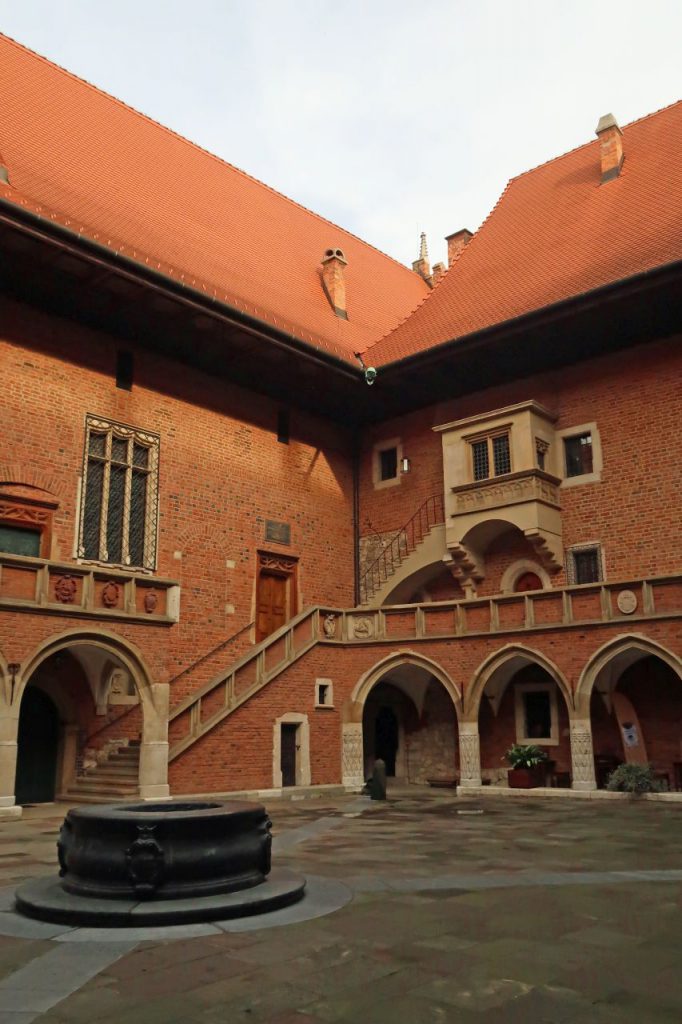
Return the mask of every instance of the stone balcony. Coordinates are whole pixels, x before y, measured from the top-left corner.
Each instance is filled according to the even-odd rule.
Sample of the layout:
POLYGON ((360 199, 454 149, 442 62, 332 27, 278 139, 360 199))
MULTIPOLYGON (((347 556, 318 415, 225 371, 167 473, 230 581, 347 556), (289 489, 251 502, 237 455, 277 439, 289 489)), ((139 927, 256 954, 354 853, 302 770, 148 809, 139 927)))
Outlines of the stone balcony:
POLYGON ((128 571, 100 566, 55 562, 45 559, 0 553, 0 609, 46 613, 87 618, 122 620, 171 625, 179 620, 179 604, 180 588, 178 582, 149 575, 138 575, 128 571))
POLYGON ((472 577, 484 574, 478 563, 475 549, 485 547, 497 530, 511 526, 518 528, 532 545, 545 568, 551 572, 560 568, 563 560, 561 510, 558 478, 538 468, 534 468, 452 487, 446 498, 446 544, 454 560, 468 566, 472 577))

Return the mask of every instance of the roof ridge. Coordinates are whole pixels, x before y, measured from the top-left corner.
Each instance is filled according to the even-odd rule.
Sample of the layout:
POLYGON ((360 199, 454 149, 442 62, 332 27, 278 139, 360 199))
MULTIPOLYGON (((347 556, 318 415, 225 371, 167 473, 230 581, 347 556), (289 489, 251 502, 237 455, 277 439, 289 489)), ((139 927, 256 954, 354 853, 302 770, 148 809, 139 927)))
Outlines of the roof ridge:
MULTIPOLYGON (((482 230, 499 206, 515 179, 510 177, 494 204, 465 247, 457 255, 452 265, 448 266, 446 272, 438 283, 442 283, 449 273, 460 260, 465 251, 469 250, 479 236, 482 230)), ((370 351, 392 336, 399 328, 409 320, 424 306, 437 290, 437 286, 426 294, 419 304, 408 314, 377 340, 369 344, 362 354, 370 351)))
POLYGON ((0 31, 0 37, 26 53, 55 69, 76 82, 111 100, 120 106, 191 147, 239 174, 271 193, 335 229, 354 239, 390 261, 410 275, 414 273, 408 266, 349 230, 339 225, 274 188, 252 175, 171 128, 134 107, 125 101, 72 72, 17 40, 0 31))
MULTIPOLYGON (((539 163, 513 176, 509 180, 510 183, 564 158, 580 151, 597 142, 597 138, 595 137, 564 152, 539 163)), ((623 131, 652 118, 682 103, 682 99, 678 99, 654 111, 633 120, 620 127, 622 132, 623 131)))

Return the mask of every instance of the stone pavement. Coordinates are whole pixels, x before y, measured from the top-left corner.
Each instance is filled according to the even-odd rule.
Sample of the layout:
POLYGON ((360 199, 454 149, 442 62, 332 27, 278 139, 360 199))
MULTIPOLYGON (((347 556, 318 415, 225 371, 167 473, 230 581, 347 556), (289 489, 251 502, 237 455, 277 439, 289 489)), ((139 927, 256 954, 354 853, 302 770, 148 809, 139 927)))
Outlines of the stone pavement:
MULTIPOLYGON (((352 796, 267 802, 274 823, 276 863, 307 874, 340 881, 354 890, 353 901, 328 916, 264 930, 252 921, 249 930, 152 941, 57 943, 48 938, 0 938, 0 1024, 119 1022, 138 1024, 245 1021, 275 1024, 321 1024, 325 1022, 497 1024, 582 1024, 679 1022, 682 1017, 682 855, 682 808, 666 804, 456 798, 452 792, 411 788, 392 791, 385 805, 352 796)), ((54 870, 56 832, 65 807, 28 808, 24 820, 0 823, 0 888, 54 870)))

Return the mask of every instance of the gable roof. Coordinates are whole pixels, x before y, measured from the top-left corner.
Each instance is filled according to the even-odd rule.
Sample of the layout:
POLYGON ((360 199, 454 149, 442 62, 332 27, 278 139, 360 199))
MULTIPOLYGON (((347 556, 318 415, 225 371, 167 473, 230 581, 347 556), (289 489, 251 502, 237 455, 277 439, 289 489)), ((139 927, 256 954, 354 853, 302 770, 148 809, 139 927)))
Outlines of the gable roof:
POLYGON ((371 348, 367 358, 381 366, 505 322, 581 294, 682 259, 682 101, 628 125, 623 130, 624 161, 619 177, 600 185, 600 144, 597 139, 511 180, 491 214, 425 301, 404 321, 371 348))
POLYGON ((10 185, 0 184, 1 197, 155 269, 337 357, 357 363, 353 355, 384 334, 422 301, 429 288, 417 274, 354 236, 12 40, 0 34, 0 162, 8 168, 10 185), (322 256, 329 247, 341 247, 347 258, 348 321, 336 317, 323 291, 320 274, 322 256))

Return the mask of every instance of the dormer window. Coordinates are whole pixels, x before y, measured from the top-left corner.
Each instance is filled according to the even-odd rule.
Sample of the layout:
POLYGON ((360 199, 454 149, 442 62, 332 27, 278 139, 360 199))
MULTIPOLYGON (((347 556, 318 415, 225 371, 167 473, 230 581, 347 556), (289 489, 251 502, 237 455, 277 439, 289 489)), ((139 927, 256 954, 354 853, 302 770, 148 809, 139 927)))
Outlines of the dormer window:
POLYGON ((499 476, 511 472, 511 461, 509 432, 505 431, 470 441, 471 446, 473 469, 473 477, 475 481, 488 479, 492 476, 499 476))

